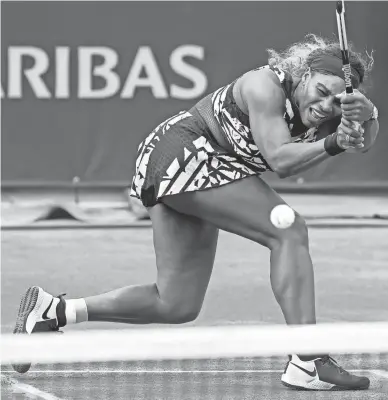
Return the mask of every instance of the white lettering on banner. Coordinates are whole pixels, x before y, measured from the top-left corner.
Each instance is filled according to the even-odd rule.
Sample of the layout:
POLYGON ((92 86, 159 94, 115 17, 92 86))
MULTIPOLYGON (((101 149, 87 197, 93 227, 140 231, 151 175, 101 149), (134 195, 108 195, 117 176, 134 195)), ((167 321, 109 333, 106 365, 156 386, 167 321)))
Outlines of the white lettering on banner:
POLYGON ((70 68, 70 47, 57 47, 55 52, 56 60, 55 86, 55 97, 59 99, 64 99, 69 98, 70 94, 70 86, 69 82, 70 68))
POLYGON ((168 98, 168 94, 156 61, 151 49, 147 46, 139 48, 125 84, 121 96, 123 98, 132 98, 134 95, 137 87, 149 87, 153 93, 154 97, 159 99, 164 98, 168 98), (141 78, 141 75, 144 69, 146 76, 141 78))
POLYGON ((51 94, 44 82, 41 75, 48 71, 49 65, 49 59, 47 54, 42 49, 35 47, 19 47, 11 47, 8 51, 8 98, 22 98, 22 56, 28 56, 34 59, 34 65, 30 68, 24 70, 24 74, 37 97, 42 99, 51 98, 51 94))
POLYGON ((7 97, 11 99, 22 98, 26 88, 23 86, 27 83, 36 97, 40 99, 45 99, 53 97, 57 99, 71 98, 71 79, 77 79, 76 92, 77 97, 83 99, 98 99, 109 98, 118 94, 123 99, 132 99, 140 89, 147 90, 157 99, 175 98, 180 99, 195 99, 205 92, 208 84, 206 75, 202 70, 190 64, 186 58, 204 59, 204 47, 193 45, 182 45, 173 50, 169 58, 170 68, 177 74, 190 81, 190 87, 181 87, 173 83, 168 84, 164 80, 161 70, 154 53, 150 46, 139 46, 126 76, 119 75, 117 69, 119 62, 119 55, 115 50, 109 47, 97 46, 80 46, 72 53, 70 47, 66 46, 56 46, 54 60, 50 60, 49 56, 46 51, 38 47, 28 46, 12 46, 8 48, 8 71, 6 88, 1 86, 1 98, 7 97), (53 75, 55 75, 54 83, 55 87, 51 88, 46 81, 46 73, 54 67, 53 75), (72 54, 77 55, 76 77, 72 76, 71 59, 72 54), (32 59, 33 65, 27 68, 22 63, 27 58, 32 59), (103 82, 102 87, 95 88, 95 78, 103 82))
POLYGON ((113 96, 118 90, 120 86, 120 80, 118 74, 112 70, 118 64, 118 54, 113 50, 106 47, 78 47, 78 68, 79 74, 78 97, 81 98, 105 98, 113 96), (100 89, 92 89, 92 76, 98 76, 103 78, 106 83, 104 88, 100 89), (104 60, 103 64, 93 67, 92 60, 94 56, 101 56, 104 60))
POLYGON ((170 85, 171 96, 178 99, 191 99, 199 96, 206 91, 207 83, 207 76, 200 70, 184 62, 184 57, 193 57, 202 60, 204 57, 204 51, 203 47, 191 45, 186 45, 178 48, 173 51, 170 58, 170 64, 173 70, 180 75, 192 81, 194 85, 194 87, 190 89, 182 88, 174 84, 170 85))

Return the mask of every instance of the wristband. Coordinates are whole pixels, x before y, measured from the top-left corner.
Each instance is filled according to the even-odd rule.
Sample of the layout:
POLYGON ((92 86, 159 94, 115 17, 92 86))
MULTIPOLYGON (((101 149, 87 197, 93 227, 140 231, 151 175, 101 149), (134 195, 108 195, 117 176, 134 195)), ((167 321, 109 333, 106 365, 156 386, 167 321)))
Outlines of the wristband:
POLYGON ((338 145, 337 140, 337 134, 336 132, 326 137, 324 141, 324 146, 325 150, 330 156, 334 156, 339 154, 345 151, 346 150, 342 148, 338 145))

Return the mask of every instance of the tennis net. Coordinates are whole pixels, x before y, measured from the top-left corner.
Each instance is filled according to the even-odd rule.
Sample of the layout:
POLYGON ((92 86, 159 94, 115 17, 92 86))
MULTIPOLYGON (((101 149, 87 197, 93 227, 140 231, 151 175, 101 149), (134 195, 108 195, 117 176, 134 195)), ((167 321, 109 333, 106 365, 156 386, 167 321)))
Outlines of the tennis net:
POLYGON ((168 400, 195 399, 333 399, 368 399, 365 392, 343 392, 335 398, 332 393, 316 392, 315 397, 291 390, 281 385, 280 378, 288 360, 288 354, 330 354, 346 369, 369 377, 371 384, 368 395, 375 399, 386 398, 388 391, 388 323, 339 323, 302 326, 237 326, 158 328, 144 328, 102 331, 68 331, 64 334, 1 335, 2 399, 19 399, 29 398, 53 400, 94 399, 164 399, 168 400), (12 370, 11 363, 33 362, 30 371, 25 374, 18 374, 12 370))

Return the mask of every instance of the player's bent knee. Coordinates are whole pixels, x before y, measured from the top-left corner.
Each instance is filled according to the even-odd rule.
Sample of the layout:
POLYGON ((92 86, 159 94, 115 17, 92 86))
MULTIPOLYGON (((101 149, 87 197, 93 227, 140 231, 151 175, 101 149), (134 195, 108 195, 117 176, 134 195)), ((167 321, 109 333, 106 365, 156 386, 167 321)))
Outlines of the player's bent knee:
POLYGON ((291 241, 297 246, 308 246, 308 230, 306 222, 298 213, 295 214, 293 221, 290 225, 285 228, 278 228, 276 231, 276 235, 270 244, 270 248, 272 249, 281 245, 285 242, 289 242, 291 241))
POLYGON ((195 311, 183 311, 181 312, 174 312, 166 316, 167 322, 166 320, 167 323, 176 324, 180 324, 187 323, 193 321, 198 317, 199 313, 195 311))
POLYGON ((198 317, 199 313, 194 311, 190 312, 186 312, 178 313, 173 316, 173 322, 171 323, 180 324, 187 323, 193 321, 198 317))
POLYGON ((200 312, 200 307, 186 306, 181 304, 170 306, 164 307, 163 314, 163 319, 165 323, 174 324, 181 324, 190 322, 195 320, 198 316, 200 312))
POLYGON ((291 227, 283 232, 281 236, 281 240, 289 240, 293 241, 297 245, 308 245, 308 230, 306 222, 299 214, 296 214, 294 222, 291 227))

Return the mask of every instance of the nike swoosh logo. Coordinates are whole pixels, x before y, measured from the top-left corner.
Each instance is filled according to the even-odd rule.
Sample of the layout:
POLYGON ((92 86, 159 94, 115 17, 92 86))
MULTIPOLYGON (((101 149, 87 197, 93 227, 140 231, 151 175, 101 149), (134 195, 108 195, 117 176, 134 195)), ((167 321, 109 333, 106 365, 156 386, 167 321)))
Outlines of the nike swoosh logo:
POLYGON ((45 321, 46 320, 50 319, 47 314, 51 307, 53 303, 53 299, 52 299, 49 305, 42 315, 42 317, 45 321))
POLYGON ((291 362, 291 364, 298 368, 307 374, 312 377, 315 377, 317 374, 317 372, 315 368, 313 369, 315 370, 311 371, 307 370, 302 367, 297 365, 297 364, 291 362))

